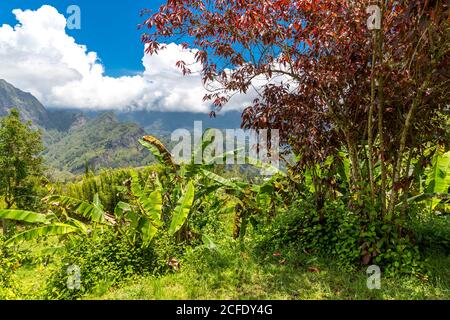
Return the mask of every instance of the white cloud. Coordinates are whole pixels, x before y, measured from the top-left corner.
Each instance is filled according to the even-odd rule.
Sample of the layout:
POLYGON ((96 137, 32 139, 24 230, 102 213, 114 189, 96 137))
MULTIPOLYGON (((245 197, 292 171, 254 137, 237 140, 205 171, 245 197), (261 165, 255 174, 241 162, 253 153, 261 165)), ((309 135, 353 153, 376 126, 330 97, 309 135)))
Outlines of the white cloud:
MULTIPOLYGON (((193 62, 195 51, 183 50, 180 45, 172 44, 167 45, 167 49, 154 56, 144 55, 142 61, 145 71, 135 76, 109 77, 104 74, 104 69, 96 52, 89 52, 86 46, 77 44, 74 38, 66 34, 66 18, 53 7, 46 5, 35 11, 17 9, 13 11, 19 23, 14 27, 5 24, 0 27, 0 77, 10 82, 21 89, 32 93, 47 107, 106 109, 121 109, 130 107, 166 111, 209 112, 210 104, 202 101, 205 91, 202 85, 200 75, 194 74, 183 77, 176 65, 176 61, 183 60, 189 63, 193 62)), ((224 110, 241 109, 252 99, 238 97, 224 110)), ((199 70, 199 64, 192 68, 199 70)))

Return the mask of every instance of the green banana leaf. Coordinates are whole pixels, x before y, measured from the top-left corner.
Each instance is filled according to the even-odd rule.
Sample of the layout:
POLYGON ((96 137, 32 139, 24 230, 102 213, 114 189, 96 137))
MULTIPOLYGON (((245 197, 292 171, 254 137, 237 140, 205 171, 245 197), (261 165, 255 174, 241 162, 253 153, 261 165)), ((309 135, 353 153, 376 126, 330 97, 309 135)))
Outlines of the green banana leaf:
MULTIPOLYGON (((443 194, 447 193, 450 185, 450 151, 442 155, 438 150, 433 158, 431 170, 427 174, 426 183, 426 187, 425 194, 443 194)), ((432 211, 443 200, 435 197, 427 200, 427 205, 432 211)))
POLYGON ((203 169, 201 169, 201 173, 206 177, 211 180, 212 180, 224 186, 229 188, 238 190, 240 187, 232 181, 229 179, 227 179, 216 174, 210 171, 203 169))
POLYGON ((63 235, 80 232, 80 229, 74 226, 66 224, 57 223, 40 227, 39 227, 25 231, 14 236, 6 241, 5 244, 8 245, 14 244, 23 241, 27 241, 35 239, 46 236, 52 236, 63 235))
POLYGON ((65 196, 55 195, 47 198, 46 202, 53 202, 58 203, 62 206, 67 208, 71 208, 74 212, 94 222, 104 224, 107 222, 104 217, 105 213, 101 204, 98 198, 98 195, 94 196, 94 203, 91 204, 82 200, 65 196))
POLYGON ((158 229, 150 220, 146 218, 142 218, 140 221, 139 225, 139 229, 141 232, 144 246, 148 246, 149 245, 151 241, 157 233, 158 229))
POLYGON ((193 182, 189 180, 185 191, 178 201, 175 209, 174 210, 173 216, 169 230, 169 235, 174 235, 178 231, 179 231, 186 221, 190 212, 195 196, 195 188, 193 182))
POLYGON ((28 211, 20 210, 8 209, 10 210, 0 210, 0 219, 11 220, 30 223, 45 223, 49 222, 49 217, 43 214, 28 211))

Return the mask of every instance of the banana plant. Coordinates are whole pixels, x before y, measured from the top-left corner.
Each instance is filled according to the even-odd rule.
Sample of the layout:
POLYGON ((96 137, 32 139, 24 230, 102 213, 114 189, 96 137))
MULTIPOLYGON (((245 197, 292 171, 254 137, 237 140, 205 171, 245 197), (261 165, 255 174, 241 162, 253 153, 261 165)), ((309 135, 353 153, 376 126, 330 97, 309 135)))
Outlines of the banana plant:
POLYGON ((161 217, 162 205, 162 198, 161 191, 158 180, 155 184, 155 189, 148 181, 144 188, 140 187, 138 174, 132 170, 128 188, 131 196, 130 203, 120 202, 116 205, 113 215, 105 212, 97 194, 96 194, 91 204, 80 200, 63 196, 52 196, 46 199, 54 205, 64 207, 81 216, 88 219, 94 223, 100 225, 114 228, 123 235, 127 236, 132 243, 139 243, 144 247, 148 247, 159 229, 162 225, 161 217))
POLYGON ((97 194, 95 194, 92 203, 90 203, 77 199, 65 196, 56 195, 52 195, 42 199, 55 209, 63 213, 58 217, 52 210, 48 214, 44 214, 21 210, 0 210, 0 219, 11 220, 26 223, 40 225, 15 235, 6 241, 7 244, 13 244, 22 241, 30 240, 48 236, 59 236, 71 234, 86 236, 90 234, 90 228, 84 223, 77 219, 70 217, 66 211, 72 212, 84 218, 90 223, 94 223, 94 229, 97 224, 108 226, 113 226, 117 223, 114 217, 105 212, 97 194), (59 220, 64 220, 64 224, 59 220))
POLYGON ((64 223, 59 222, 57 218, 53 213, 45 214, 21 210, 15 210, 12 209, 8 210, 0 210, 0 219, 10 220, 29 224, 38 225, 38 226, 19 233, 4 241, 6 245, 12 245, 22 241, 26 241, 49 236, 59 236, 73 234, 87 235, 87 227, 79 221, 73 219, 69 219, 64 223))
POLYGON ((408 203, 423 203, 429 210, 429 212, 433 212, 439 204, 446 200, 450 199, 449 189, 450 187, 450 151, 445 153, 443 152, 442 148, 438 148, 433 157, 430 166, 424 171, 424 177, 420 174, 419 181, 423 182, 420 186, 421 193, 408 199, 408 203))
MULTIPOLYGON (((407 203, 419 203, 424 205, 431 214, 439 205, 443 204, 444 212, 450 212, 448 202, 450 199, 450 152, 444 152, 443 148, 438 147, 431 159, 431 165, 423 170, 422 162, 417 162, 414 170, 415 176, 419 186, 418 192, 419 193, 407 199, 407 203)), ((398 207, 404 204, 402 202, 396 206, 398 207)))
POLYGON ((130 181, 127 182, 127 190, 130 197, 130 203, 121 202, 116 206, 115 215, 121 221, 124 221, 127 227, 137 231, 141 235, 144 246, 148 246, 157 233, 158 229, 163 225, 162 218, 162 197, 160 181, 155 179, 154 188, 152 189, 149 181, 147 181, 145 186, 142 188, 139 181, 139 177, 136 172, 132 172, 130 181))
POLYGON ((436 195, 426 201, 428 207, 432 212, 440 202, 445 198, 449 198, 450 176, 450 152, 442 154, 440 150, 438 150, 433 158, 432 165, 430 169, 427 174, 425 194, 431 194, 436 195))
MULTIPOLYGON (((215 174, 212 170, 217 159, 225 159, 229 153, 218 155, 199 164, 195 163, 195 159, 204 154, 205 150, 213 143, 213 129, 208 129, 203 133, 201 143, 191 152, 191 161, 183 164, 175 164, 171 154, 157 138, 150 136, 146 136, 139 142, 150 151, 165 169, 164 176, 160 178, 166 182, 162 186, 164 196, 163 215, 171 220, 168 229, 169 234, 174 235, 178 235, 178 238, 185 239, 189 236, 179 236, 182 230, 188 231, 184 227, 188 222, 190 213, 201 207, 202 200, 211 195, 219 189, 224 189, 233 190, 233 192, 239 192, 245 189, 248 185, 230 180, 215 174)), ((239 150, 233 150, 232 155, 239 150)))
MULTIPOLYGON (((222 177, 212 171, 217 159, 225 160, 228 155, 237 153, 240 150, 234 150, 223 154, 217 155, 208 161, 200 164, 195 164, 195 159, 198 159, 200 152, 202 156, 205 151, 213 142, 212 135, 213 129, 207 129, 203 134, 201 142, 191 153, 191 162, 183 164, 175 164, 171 154, 157 138, 150 136, 145 136, 140 142, 144 147, 148 149, 165 169, 164 175, 160 178, 165 182, 154 184, 153 188, 157 187, 162 188, 164 202, 163 209, 163 216, 168 217, 170 221, 168 228, 169 234, 179 236, 182 231, 191 231, 187 228, 183 228, 188 224, 190 213, 196 210, 201 210, 203 201, 220 189, 232 195, 235 195, 236 204, 242 201, 242 195, 252 191, 248 183, 236 181, 222 177)), ((257 161, 247 161, 255 166, 267 170, 273 170, 276 168, 268 168, 257 161)), ((244 200, 244 202, 250 202, 250 200, 244 200)), ((256 204, 251 207, 257 208, 256 204)), ((186 235, 192 232, 185 232, 186 235)), ((245 207, 243 203, 241 207, 245 207)))
MULTIPOLYGON (((184 226, 188 223, 189 215, 202 198, 211 194, 220 188, 221 184, 207 185, 201 183, 205 171, 214 174, 208 170, 214 165, 204 163, 195 165, 194 160, 197 154, 204 151, 212 142, 208 137, 210 130, 206 130, 199 146, 191 154, 192 162, 184 164, 176 164, 170 153, 167 149, 157 138, 150 136, 145 136, 139 142, 153 154, 158 162, 165 168, 164 173, 160 178, 156 172, 149 176, 149 180, 146 185, 147 190, 160 193, 161 201, 158 217, 154 216, 148 221, 154 228, 153 233, 165 224, 167 224, 167 230, 170 235, 178 235, 178 239, 186 239, 187 235, 181 236, 181 232, 186 229, 184 226)), ((129 189, 129 194, 136 200, 142 204, 151 197, 148 192, 143 195, 139 185, 138 176, 133 176, 130 182, 129 189)), ((150 213, 151 208, 140 204, 139 209, 145 214, 150 213)))

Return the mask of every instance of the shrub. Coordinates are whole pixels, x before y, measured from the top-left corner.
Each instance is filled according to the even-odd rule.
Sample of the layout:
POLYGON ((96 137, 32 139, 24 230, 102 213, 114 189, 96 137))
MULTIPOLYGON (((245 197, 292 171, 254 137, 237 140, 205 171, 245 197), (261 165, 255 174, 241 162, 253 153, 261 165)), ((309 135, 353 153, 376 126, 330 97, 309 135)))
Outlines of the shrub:
POLYGON ((160 232, 155 238, 152 243, 152 246, 155 254, 156 264, 154 269, 153 274, 158 275, 166 274, 172 272, 176 270, 174 267, 169 265, 169 260, 175 259, 173 261, 181 262, 186 252, 190 250, 193 243, 197 243, 199 241, 194 241, 189 244, 185 242, 178 242, 176 238, 170 235, 165 232, 160 232))
POLYGON ((362 217, 352 212, 340 201, 327 202, 324 207, 325 219, 321 221, 320 216, 312 202, 307 199, 301 199, 287 211, 277 216, 273 222, 261 229, 256 236, 256 249, 265 254, 271 254, 277 251, 282 252, 294 248, 300 253, 309 253, 329 258, 336 260, 338 266, 346 270, 352 270, 361 265, 375 264, 380 266, 386 275, 392 275, 401 273, 412 274, 423 272, 421 257, 418 248, 408 236, 399 236, 397 225, 379 220, 371 220, 362 217))
POLYGON ((360 228, 357 222, 357 218, 352 213, 345 210, 342 204, 338 205, 334 204, 326 204, 325 209, 327 213, 326 220, 322 223, 314 205, 310 201, 302 199, 298 201, 287 211, 277 216, 273 222, 261 229, 256 237, 257 241, 257 250, 268 253, 272 253, 276 251, 284 252, 288 248, 295 248, 303 253, 311 253, 329 256, 335 256, 342 265, 352 266, 359 259, 359 238, 360 228))
POLYGON ((450 216, 427 215, 416 219, 412 221, 412 229, 416 240, 419 246, 423 250, 429 248, 433 248, 440 249, 446 252, 450 252, 450 216))
POLYGON ((4 245, 4 240, 0 235, 0 300, 10 298, 14 287, 13 275, 16 270, 20 267, 24 258, 24 255, 15 251, 4 245))

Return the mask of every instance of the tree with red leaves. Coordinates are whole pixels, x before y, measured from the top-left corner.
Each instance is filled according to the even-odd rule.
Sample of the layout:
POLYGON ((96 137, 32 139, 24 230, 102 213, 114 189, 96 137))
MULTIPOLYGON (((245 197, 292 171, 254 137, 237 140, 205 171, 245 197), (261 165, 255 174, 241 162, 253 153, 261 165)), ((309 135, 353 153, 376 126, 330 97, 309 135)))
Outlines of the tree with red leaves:
MULTIPOLYGON (((449 13, 447 1, 435 0, 416 1, 288 0, 170 0, 143 23, 151 31, 143 36, 147 54, 156 54, 162 49, 164 40, 183 36, 191 41, 183 46, 199 48, 195 59, 203 65, 202 76, 205 84, 213 84, 214 90, 205 96, 219 111, 235 93, 247 93, 252 87, 256 78, 265 78, 266 84, 258 88, 260 96, 242 114, 243 127, 258 129, 273 128, 280 129, 282 142, 300 155, 299 168, 319 165, 331 156, 345 149, 349 156, 354 197, 358 198, 364 192, 369 194, 370 206, 383 216, 393 217, 399 200, 400 190, 406 197, 411 182, 410 171, 411 160, 421 156, 426 146, 433 144, 445 144, 448 148, 448 137, 445 131, 448 117, 449 89, 449 13), (380 10, 380 30, 369 30, 367 23, 369 16, 367 9, 371 5, 377 5, 380 10)), ((185 73, 190 73, 189 67, 182 61, 177 66, 185 73)))

